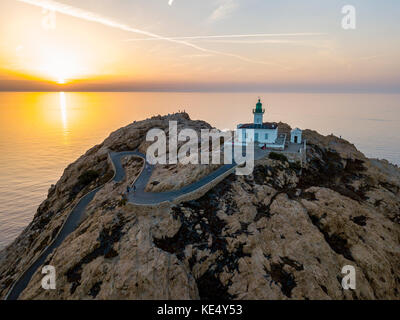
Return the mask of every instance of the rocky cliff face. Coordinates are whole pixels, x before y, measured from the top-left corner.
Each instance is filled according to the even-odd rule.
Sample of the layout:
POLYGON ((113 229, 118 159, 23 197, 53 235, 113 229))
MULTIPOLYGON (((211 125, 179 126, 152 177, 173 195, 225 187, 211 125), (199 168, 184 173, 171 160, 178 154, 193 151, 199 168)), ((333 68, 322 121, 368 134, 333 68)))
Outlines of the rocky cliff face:
MULTIPOLYGON (((249 176, 231 175, 199 199, 175 205, 167 204, 152 207, 128 205, 121 197, 126 185, 138 175, 142 164, 136 157, 123 160, 127 173, 125 180, 119 183, 109 182, 96 196, 87 209, 86 218, 80 225, 47 260, 46 264, 55 265, 57 273, 57 290, 44 291, 40 285, 42 275, 38 271, 20 297, 24 299, 205 299, 215 298, 236 299, 400 299, 400 169, 384 161, 367 159, 352 144, 333 136, 325 137, 308 130, 303 133, 309 144, 307 152, 308 164, 302 169, 296 164, 267 159, 257 161, 253 174, 249 176), (344 290, 341 285, 341 270, 346 264, 356 267, 357 290, 344 290)), ((50 189, 48 198, 39 208, 34 220, 11 245, 0 253, 0 296, 4 297, 15 279, 52 239, 73 206, 82 194, 109 180, 113 173, 107 161, 107 151, 146 150, 145 136, 150 127, 168 128, 168 120, 177 120, 181 127, 190 127, 199 130, 210 126, 202 121, 191 121, 185 113, 166 117, 157 117, 130 125, 115 132, 100 145, 95 147, 67 168, 57 185, 50 189)), ((188 174, 177 169, 170 171, 179 186, 188 174)), ((156 170, 151 179, 157 182, 156 170)), ((165 173, 165 168, 160 168, 159 172, 165 173)))

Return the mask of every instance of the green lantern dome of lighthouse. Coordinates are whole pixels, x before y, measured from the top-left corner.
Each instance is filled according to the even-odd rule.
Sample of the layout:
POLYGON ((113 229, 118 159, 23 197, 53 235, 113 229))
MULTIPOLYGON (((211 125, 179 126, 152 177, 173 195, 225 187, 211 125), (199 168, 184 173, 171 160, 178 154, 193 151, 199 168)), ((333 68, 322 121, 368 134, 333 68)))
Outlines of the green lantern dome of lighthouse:
POLYGON ((258 102, 256 105, 256 109, 252 112, 257 113, 263 113, 266 111, 262 109, 263 105, 261 102, 261 100, 259 97, 258 102))

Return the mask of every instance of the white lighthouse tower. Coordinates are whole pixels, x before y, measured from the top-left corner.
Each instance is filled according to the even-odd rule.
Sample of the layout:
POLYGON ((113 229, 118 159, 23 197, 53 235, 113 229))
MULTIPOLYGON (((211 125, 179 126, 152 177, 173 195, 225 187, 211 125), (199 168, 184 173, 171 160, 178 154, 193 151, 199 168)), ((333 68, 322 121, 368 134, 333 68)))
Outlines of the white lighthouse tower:
MULTIPOLYGON (((255 110, 253 107, 252 111, 254 116, 254 123, 239 124, 237 128, 239 132, 239 142, 246 144, 250 142, 256 142, 264 145, 271 148, 277 148, 276 142, 278 138, 278 125, 275 123, 263 122, 263 118, 265 111, 261 102, 261 100, 259 97, 255 110)), ((280 144, 278 147, 281 148, 280 144)))
POLYGON ((262 125, 263 123, 263 116, 265 112, 265 109, 262 109, 262 106, 261 99, 258 99, 258 103, 256 105, 256 109, 253 109, 254 119, 254 124, 257 125, 262 125))

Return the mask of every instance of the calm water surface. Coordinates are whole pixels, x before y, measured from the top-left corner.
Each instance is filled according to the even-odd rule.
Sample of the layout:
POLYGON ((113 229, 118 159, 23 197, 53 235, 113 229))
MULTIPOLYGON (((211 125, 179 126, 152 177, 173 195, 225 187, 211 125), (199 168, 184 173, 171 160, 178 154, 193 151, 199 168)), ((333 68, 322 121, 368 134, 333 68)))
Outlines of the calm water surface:
MULTIPOLYGON (((45 198, 50 185, 55 183, 61 176, 65 167, 94 145, 102 142, 111 132, 136 120, 145 119, 153 115, 173 113, 179 110, 186 110, 192 118, 204 120, 221 129, 234 129, 237 123, 252 122, 251 109, 254 105, 258 95, 251 93, 0 93, 0 249, 11 242, 30 222, 38 206, 45 198)), ((333 133, 350 141, 369 157, 385 158, 394 163, 400 164, 400 95, 306 94, 277 94, 265 93, 260 95, 264 102, 267 110, 265 121, 282 121, 301 128, 311 128, 323 134, 333 133)))

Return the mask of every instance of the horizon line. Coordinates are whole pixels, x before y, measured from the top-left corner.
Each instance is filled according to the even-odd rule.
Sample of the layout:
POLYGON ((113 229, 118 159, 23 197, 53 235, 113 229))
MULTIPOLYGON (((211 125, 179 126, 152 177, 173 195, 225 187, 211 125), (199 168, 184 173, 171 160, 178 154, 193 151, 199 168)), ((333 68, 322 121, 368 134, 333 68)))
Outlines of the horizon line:
POLYGON ((39 89, 15 89, 13 90, 0 88, 0 93, 59 93, 63 92, 68 93, 138 93, 142 92, 145 93, 258 93, 256 92, 265 93, 286 93, 323 94, 400 94, 400 88, 395 90, 367 90, 363 89, 355 90, 312 90, 314 89, 306 90, 293 90, 288 89, 276 90, 260 89, 244 90, 222 89, 215 90, 187 89, 188 90, 182 89, 128 89, 104 90, 98 89, 86 90, 82 90, 64 89, 66 90, 47 89, 43 90, 39 89))

